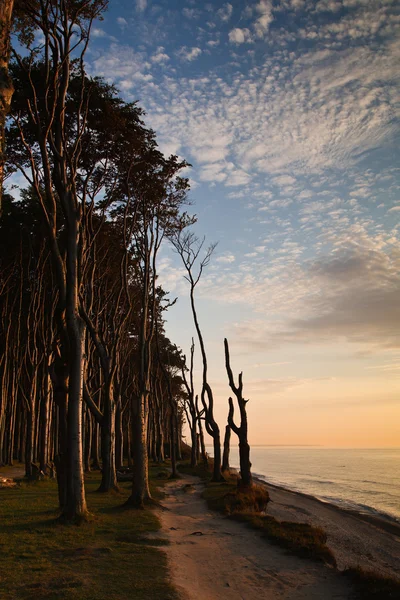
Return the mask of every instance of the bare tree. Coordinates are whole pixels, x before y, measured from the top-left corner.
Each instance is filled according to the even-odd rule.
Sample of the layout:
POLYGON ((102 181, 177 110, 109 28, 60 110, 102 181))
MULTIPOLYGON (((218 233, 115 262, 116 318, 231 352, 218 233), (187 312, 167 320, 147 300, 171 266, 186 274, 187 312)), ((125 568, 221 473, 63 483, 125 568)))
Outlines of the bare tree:
POLYGON ((194 273, 194 267, 204 245, 204 237, 201 242, 191 231, 187 233, 181 233, 171 238, 173 244, 176 251, 180 256, 187 273, 185 279, 189 282, 190 288, 190 298, 192 313, 201 351, 203 368, 201 399, 204 410, 206 431, 213 438, 214 460, 213 481, 219 481, 223 479, 221 472, 221 451, 220 432, 219 427, 214 417, 214 399, 212 389, 208 381, 208 369, 207 356, 203 337, 199 323, 195 304, 194 293, 196 287, 202 275, 204 270, 210 262, 216 243, 212 244, 207 248, 204 256, 200 262, 197 274, 194 273))
POLYGON ((246 409, 246 405, 248 401, 243 398, 243 386, 242 371, 239 375, 238 380, 238 387, 235 384, 230 364, 229 348, 227 338, 224 339, 226 369, 230 387, 235 395, 238 403, 241 421, 239 428, 234 422, 234 407, 232 397, 229 398, 229 408, 228 423, 230 427, 239 438, 239 451, 240 463, 241 485, 245 487, 252 487, 252 481, 250 455, 250 447, 248 443, 248 426, 246 409))
POLYGON ((222 471, 223 472, 229 471, 230 466, 229 463, 230 448, 231 428, 228 422, 226 426, 223 446, 222 471))

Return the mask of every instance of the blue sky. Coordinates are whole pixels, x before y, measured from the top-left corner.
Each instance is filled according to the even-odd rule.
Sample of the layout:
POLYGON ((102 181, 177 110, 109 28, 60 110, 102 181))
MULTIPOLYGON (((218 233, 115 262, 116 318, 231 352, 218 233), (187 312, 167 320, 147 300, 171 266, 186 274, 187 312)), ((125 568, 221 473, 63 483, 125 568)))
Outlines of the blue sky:
MULTIPOLYGON (((229 391, 224 370, 223 337, 229 337, 234 370, 244 370, 245 391, 252 401, 249 405, 251 440, 255 443, 325 443, 333 445, 400 445, 400 256, 399 233, 400 199, 399 124, 400 9, 396 0, 303 0, 208 2, 148 0, 111 0, 103 21, 96 23, 87 57, 89 70, 115 83, 126 100, 137 100, 147 113, 146 123, 155 129, 162 151, 184 157, 194 166, 190 169, 192 209, 198 216, 197 234, 219 244, 198 289, 198 304, 211 364, 211 381, 216 392, 220 424, 225 424, 229 391)), ((164 248, 159 262, 160 279, 179 303, 169 313, 167 332, 187 353, 193 330, 181 265, 169 248, 164 248)))

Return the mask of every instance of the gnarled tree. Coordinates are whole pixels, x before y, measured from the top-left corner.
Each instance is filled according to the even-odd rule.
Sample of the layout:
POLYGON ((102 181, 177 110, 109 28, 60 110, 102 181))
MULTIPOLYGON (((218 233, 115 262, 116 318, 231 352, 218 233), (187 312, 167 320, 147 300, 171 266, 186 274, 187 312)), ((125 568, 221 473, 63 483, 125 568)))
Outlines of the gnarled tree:
POLYGON ((246 409, 246 405, 248 401, 243 398, 243 376, 242 372, 239 374, 237 387, 235 384, 232 371, 230 364, 229 348, 227 339, 225 337, 224 341, 226 369, 230 387, 235 395, 238 403, 240 415, 240 426, 237 426, 234 421, 234 410, 233 399, 229 397, 229 408, 228 423, 230 427, 239 438, 240 475, 241 475, 240 485, 244 487, 252 487, 252 481, 250 455, 250 447, 248 441, 248 426, 246 409))

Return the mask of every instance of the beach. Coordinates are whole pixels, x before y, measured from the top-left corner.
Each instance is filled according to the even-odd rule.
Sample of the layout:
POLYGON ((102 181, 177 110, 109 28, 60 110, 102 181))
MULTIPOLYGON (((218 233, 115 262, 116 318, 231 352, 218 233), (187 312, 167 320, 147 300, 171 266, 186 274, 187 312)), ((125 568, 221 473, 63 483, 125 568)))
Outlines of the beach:
POLYGON ((270 484, 258 479, 259 484, 267 486, 271 500, 267 508, 267 513, 281 520, 304 522, 324 529, 328 537, 327 545, 333 552, 336 558, 339 570, 343 570, 350 567, 361 567, 367 570, 372 570, 384 575, 400 578, 400 524, 393 520, 339 507, 306 494, 270 484))
POLYGON ((169 483, 166 488, 167 496, 163 503, 165 510, 160 511, 163 534, 169 542, 166 551, 173 585, 181 592, 182 598, 193 600, 199 598, 236 600, 271 599, 311 600, 350 599, 353 592, 351 582, 339 572, 350 567, 360 567, 397 578, 400 570, 400 529, 396 524, 377 520, 373 522, 362 515, 357 515, 304 494, 259 482, 268 488, 271 498, 267 508, 267 513, 281 520, 304 522, 323 528, 328 536, 327 546, 334 552, 338 566, 337 570, 313 561, 293 556, 262 538, 259 533, 210 510, 202 497, 204 485, 198 478, 185 475, 182 479, 169 483), (184 493, 188 483, 191 491, 184 493))

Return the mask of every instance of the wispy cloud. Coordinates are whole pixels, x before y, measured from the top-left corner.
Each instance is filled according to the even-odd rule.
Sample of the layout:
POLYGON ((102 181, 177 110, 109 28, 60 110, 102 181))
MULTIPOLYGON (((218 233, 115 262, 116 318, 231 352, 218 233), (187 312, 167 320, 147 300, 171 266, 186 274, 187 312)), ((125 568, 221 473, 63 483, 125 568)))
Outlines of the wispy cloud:
POLYGON ((136 0, 136 10, 139 12, 143 12, 146 10, 147 6, 147 0, 136 0))
POLYGON ((224 22, 225 22, 229 21, 231 17, 233 12, 233 8, 232 4, 228 3, 225 3, 217 12, 217 16, 224 22))

